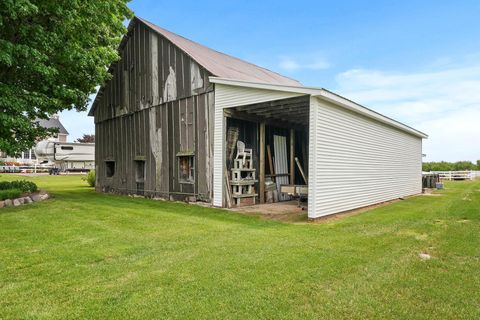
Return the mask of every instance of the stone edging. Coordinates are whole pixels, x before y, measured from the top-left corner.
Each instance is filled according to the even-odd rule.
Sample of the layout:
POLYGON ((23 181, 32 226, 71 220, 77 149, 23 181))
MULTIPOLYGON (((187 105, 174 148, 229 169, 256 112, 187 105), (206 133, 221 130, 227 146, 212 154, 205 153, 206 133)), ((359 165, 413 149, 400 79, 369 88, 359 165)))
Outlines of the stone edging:
POLYGON ((35 202, 46 200, 49 198, 49 194, 43 191, 40 191, 26 196, 13 199, 9 199, 3 200, 0 201, 0 208, 14 206, 18 206, 35 202))

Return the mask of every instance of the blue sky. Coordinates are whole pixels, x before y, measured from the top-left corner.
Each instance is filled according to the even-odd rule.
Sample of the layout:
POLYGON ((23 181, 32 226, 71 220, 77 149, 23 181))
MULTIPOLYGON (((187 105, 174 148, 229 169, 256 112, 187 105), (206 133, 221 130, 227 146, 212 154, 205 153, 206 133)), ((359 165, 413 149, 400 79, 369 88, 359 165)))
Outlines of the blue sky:
MULTIPOLYGON (((135 14, 179 34, 210 47, 294 78, 306 85, 326 88, 423 131, 431 137, 423 143, 427 161, 447 160, 451 161, 480 159, 480 36, 480 1, 251 1, 134 1, 129 4, 135 14)), ((83 113, 63 112, 60 118, 71 134, 70 140, 94 131, 93 120, 83 113)))

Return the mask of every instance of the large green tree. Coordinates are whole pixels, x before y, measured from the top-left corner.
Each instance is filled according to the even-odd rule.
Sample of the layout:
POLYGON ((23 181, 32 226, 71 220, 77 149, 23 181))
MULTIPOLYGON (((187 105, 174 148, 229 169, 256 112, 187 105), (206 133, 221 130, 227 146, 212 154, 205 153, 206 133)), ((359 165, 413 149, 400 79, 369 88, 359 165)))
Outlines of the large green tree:
POLYGON ((64 109, 86 110, 89 95, 109 77, 108 66, 118 58, 117 47, 126 29, 123 22, 133 15, 127 5, 128 0, 0 0, 0 149, 10 154, 29 148, 34 144, 35 140, 53 133, 37 125, 35 118, 46 118, 64 109))

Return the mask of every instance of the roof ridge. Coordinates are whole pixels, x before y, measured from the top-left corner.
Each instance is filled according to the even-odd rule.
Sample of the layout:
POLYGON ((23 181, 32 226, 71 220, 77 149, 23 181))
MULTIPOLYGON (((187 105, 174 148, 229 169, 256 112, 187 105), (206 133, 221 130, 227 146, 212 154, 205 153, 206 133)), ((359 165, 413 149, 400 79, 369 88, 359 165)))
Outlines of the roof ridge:
MULTIPOLYGON (((159 26, 152 22, 138 16, 135 16, 134 19, 137 19, 145 24, 155 31, 163 35, 159 30, 154 29, 157 28, 165 32, 166 32, 202 47, 206 48, 226 57, 237 60, 250 65, 254 67, 265 71, 268 73, 272 73, 280 77, 286 78, 292 81, 297 82, 300 86, 304 85, 294 78, 289 77, 267 68, 239 58, 234 56, 217 50, 209 47, 193 40, 187 38, 181 35, 171 31, 159 26)), ((185 49, 181 48, 183 51, 187 51, 185 49)), ((180 46, 175 43, 175 45, 180 46)), ((187 54, 192 55, 187 52, 187 54)), ((194 60, 196 60, 193 56, 194 60)), ((170 39, 167 40, 171 41, 170 39)))

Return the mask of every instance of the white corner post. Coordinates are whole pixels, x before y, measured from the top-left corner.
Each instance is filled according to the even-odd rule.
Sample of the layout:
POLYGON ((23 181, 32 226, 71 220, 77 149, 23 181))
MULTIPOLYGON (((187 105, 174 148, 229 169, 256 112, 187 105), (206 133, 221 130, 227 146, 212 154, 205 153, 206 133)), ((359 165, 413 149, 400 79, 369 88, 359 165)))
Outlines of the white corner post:
POLYGON ((217 207, 223 207, 224 192, 223 188, 225 159, 225 152, 224 148, 225 142, 225 137, 226 123, 223 109, 215 104, 214 123, 214 131, 213 170, 213 205, 217 207))
POLYGON ((319 151, 319 137, 318 133, 319 117, 319 107, 317 98, 310 96, 309 119, 309 142, 308 181, 308 218, 313 219, 321 216, 320 212, 316 212, 319 210, 318 205, 321 195, 317 192, 319 169, 317 155, 319 151))

